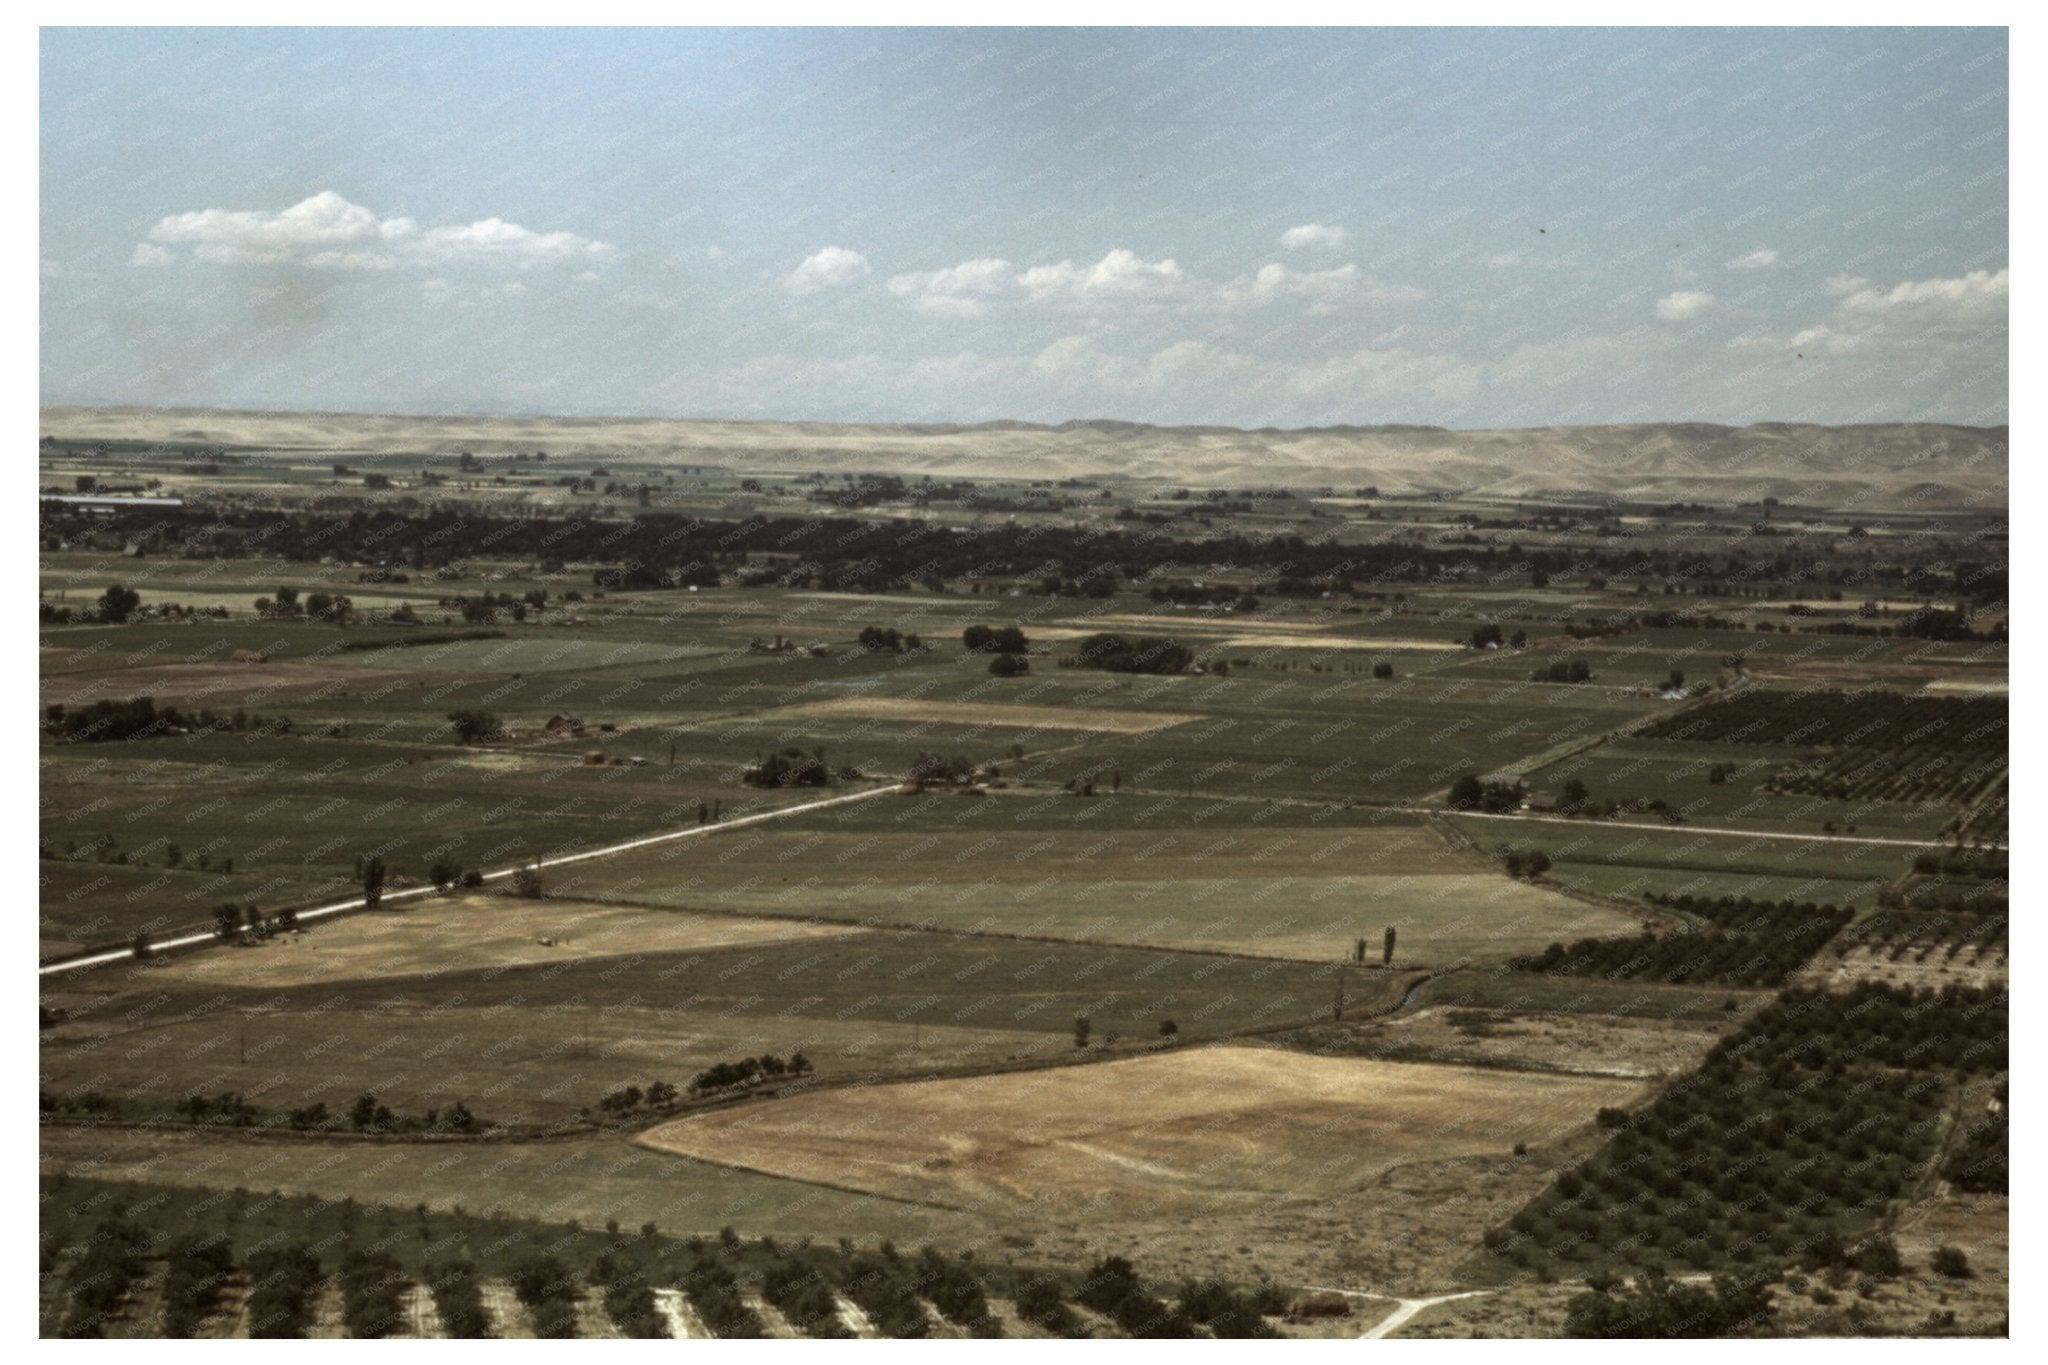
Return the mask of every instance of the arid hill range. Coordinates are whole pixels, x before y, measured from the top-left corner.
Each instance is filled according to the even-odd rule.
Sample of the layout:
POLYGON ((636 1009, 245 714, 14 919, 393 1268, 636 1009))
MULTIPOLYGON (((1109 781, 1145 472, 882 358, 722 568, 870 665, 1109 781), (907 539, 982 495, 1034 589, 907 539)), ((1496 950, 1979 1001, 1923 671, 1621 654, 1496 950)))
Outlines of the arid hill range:
POLYGON ((1053 426, 1007 421, 970 425, 870 424, 617 418, 426 416, 198 409, 45 407, 41 432, 65 441, 83 439, 304 451, 310 457, 469 451, 481 457, 544 450, 553 459, 647 460, 767 471, 815 469, 994 479, 1118 477, 1203 486, 1375 487, 1386 495, 1437 490, 1522 497, 1595 493, 1645 500, 1732 504, 1772 496, 1786 503, 1848 508, 1997 508, 2007 496, 2008 428, 1919 423, 1836 426, 1771 422, 1738 427, 1678 422, 1466 431, 1414 426, 1343 426, 1287 430, 1157 426, 1117 421, 1072 421, 1053 426))

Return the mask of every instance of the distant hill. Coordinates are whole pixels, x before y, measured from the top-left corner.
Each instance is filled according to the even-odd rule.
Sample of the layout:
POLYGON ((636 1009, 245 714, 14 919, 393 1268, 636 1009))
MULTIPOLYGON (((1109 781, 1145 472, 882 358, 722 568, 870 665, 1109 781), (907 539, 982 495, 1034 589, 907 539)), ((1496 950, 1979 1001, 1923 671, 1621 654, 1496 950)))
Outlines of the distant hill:
POLYGON ((1387 493, 1440 490, 1529 495, 1574 491, 1723 504, 1772 496, 1789 503, 1872 507, 2003 507, 2007 497, 2008 428, 1920 424, 1837 426, 1772 422, 1739 427, 1683 422, 1466 431, 1416 426, 1349 426, 1287 430, 1157 426, 1099 418, 1049 426, 1007 420, 963 425, 705 421, 638 418, 510 418, 50 407, 41 410, 42 433, 64 439, 118 439, 359 453, 470 451, 480 456, 539 450, 570 462, 633 457, 764 470, 813 468, 992 478, 1140 477, 1194 486, 1377 487, 1387 493))

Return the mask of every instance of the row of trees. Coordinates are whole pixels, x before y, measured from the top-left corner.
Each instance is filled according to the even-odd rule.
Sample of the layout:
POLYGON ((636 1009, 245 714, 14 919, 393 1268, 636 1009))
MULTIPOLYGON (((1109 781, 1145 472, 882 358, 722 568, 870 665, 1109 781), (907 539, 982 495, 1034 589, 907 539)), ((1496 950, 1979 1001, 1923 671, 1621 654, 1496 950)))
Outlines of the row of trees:
POLYGON ((1847 993, 1791 988, 1724 1037, 1694 1071, 1674 1082, 1642 1110, 1604 1109, 1597 1118, 1613 1134, 1598 1153, 1558 1173, 1550 1187, 1482 1239, 1488 1250, 1519 1266, 1559 1261, 1623 1267, 1675 1258, 1699 1269, 1732 1264, 1759 1268, 1802 1255, 1882 1270, 1893 1258, 1863 1235, 1940 1148, 1953 1072, 1992 1074, 2006 1069, 2005 992, 1953 987, 1934 993, 1865 982, 1847 993))
POLYGON ((1187 671, 1194 661, 1194 652, 1171 638, 1146 636, 1128 637, 1113 633, 1096 633, 1081 640, 1066 660, 1074 665, 1116 672, 1152 674, 1179 674, 1187 671))
POLYGON ((858 644, 865 652, 898 654, 922 652, 927 648, 917 633, 904 634, 892 627, 886 628, 871 625, 862 628, 857 637, 858 644))
POLYGON ((68 708, 60 703, 52 703, 44 711, 42 728, 63 743, 99 742, 146 739, 181 733, 255 733, 290 734, 293 724, 291 718, 259 716, 239 709, 223 715, 205 707, 196 712, 184 712, 173 706, 157 707, 151 697, 137 697, 125 701, 101 700, 80 708, 68 708))
POLYGON ((2008 749, 2007 698, 1997 695, 1944 696, 1871 688, 1853 691, 1830 689, 1781 690, 1752 687, 1726 694, 1711 704, 1657 719, 1640 733, 1646 738, 1703 742, 1904 748, 1938 747, 1949 754, 2003 759, 2008 749))
POLYGON ((506 544, 544 544, 544 569, 576 562, 616 565, 598 571, 600 588, 717 583, 722 569, 742 570, 754 555, 776 555, 791 586, 877 591, 938 579, 1104 582, 1181 571, 1189 563, 1220 563, 1285 572, 1319 591, 1336 579, 1417 585, 1465 573, 1500 582, 1524 572, 1670 580, 1713 592, 1727 583, 1846 584, 1854 577, 1871 593, 2003 598, 2003 568, 1941 542, 1819 562, 1802 546, 1744 542, 1714 552, 1642 539, 1615 546, 1529 546, 1493 543, 1454 544, 1397 537, 1370 543, 1242 532, 1191 540, 1091 526, 996 522, 971 529, 906 527, 901 521, 837 516, 708 520, 680 512, 648 512, 630 518, 576 514, 560 517, 478 516, 472 505, 452 502, 417 511, 395 506, 355 506, 346 511, 282 511, 261 507, 116 509, 110 516, 50 503, 39 507, 41 543, 55 545, 99 530, 144 544, 154 553, 203 557, 382 562, 412 571, 501 554, 506 544))
POLYGON ((1730 920, 1726 928, 1659 933, 1648 928, 1635 937, 1585 938, 1567 946, 1553 943, 1541 953, 1518 955, 1508 960, 1511 970, 1554 976, 1580 976, 1614 980, 1640 980, 1671 984, 1715 983, 1751 987, 1779 986, 1854 917, 1854 910, 1830 905, 1805 909, 1783 902, 1754 909, 1746 917, 1730 920))

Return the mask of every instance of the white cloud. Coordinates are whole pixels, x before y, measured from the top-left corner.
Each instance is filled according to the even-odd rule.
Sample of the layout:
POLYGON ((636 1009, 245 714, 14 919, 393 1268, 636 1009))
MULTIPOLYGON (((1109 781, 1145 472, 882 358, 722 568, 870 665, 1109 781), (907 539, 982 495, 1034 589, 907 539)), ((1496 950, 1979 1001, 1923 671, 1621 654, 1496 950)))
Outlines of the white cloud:
POLYGON ((983 314, 988 302, 1001 295, 1015 284, 1010 263, 999 258, 982 258, 934 271, 903 274, 891 278, 887 287, 892 294, 910 299, 913 307, 935 316, 971 317, 983 314))
POLYGON ((1311 223, 1289 228, 1280 237, 1280 243, 1285 249, 1300 250, 1304 249, 1327 250, 1339 250, 1346 244, 1347 234, 1342 227, 1311 223))
POLYGON ((1904 282, 1887 289, 1872 287, 1864 277, 1841 276, 1827 282, 1829 290, 1840 298, 1829 320, 1803 329, 1784 340, 1759 333, 1736 338, 1729 345, 1743 349, 1790 349, 1802 353, 1836 356, 1879 351, 1911 352, 1932 360, 1938 347, 1949 351, 2003 345, 1995 339, 2005 328, 2009 310, 2009 268, 1993 272, 1978 269, 1957 277, 1904 282))
POLYGON ((791 295, 806 296, 842 287, 870 274, 869 262, 860 253, 835 246, 827 246, 806 259, 782 279, 782 288, 791 295))
POLYGON ((1305 301, 1314 315, 1332 312, 1341 303, 1351 301, 1395 302, 1414 301, 1426 297, 1426 292, 1416 287, 1389 285, 1361 274, 1355 263, 1320 271, 1295 271, 1277 263, 1267 263, 1254 274, 1229 282, 1216 291, 1213 302, 1225 308, 1242 308, 1291 299, 1305 301))
POLYGON ((1701 316, 1715 305, 1715 297, 1710 293, 1693 290, 1681 290, 1672 293, 1657 301, 1655 306, 1656 316, 1667 321, 1685 321, 1701 316))
POLYGON ((281 211, 208 209, 166 216, 155 223, 131 260, 136 265, 165 265, 178 257, 174 248, 187 248, 195 259, 218 264, 292 264, 314 269, 369 270, 478 264, 521 268, 574 262, 597 263, 614 254, 612 246, 567 232, 537 232, 495 217, 464 225, 422 229, 412 218, 385 218, 328 190, 281 211))
POLYGON ((2005 316, 2009 301, 2009 268, 1994 272, 1976 270, 1954 278, 1904 282, 1887 291, 1861 287, 1848 294, 1840 307, 1851 312, 1868 315, 1920 317, 1939 323, 1977 323, 2005 316))
POLYGON ((136 245, 131 255, 129 265, 139 268, 160 268, 171 264, 176 258, 175 253, 156 245, 145 242, 136 245))
POLYGON ((1777 250, 1766 247, 1762 247, 1726 262, 1726 268, 1734 270, 1756 270, 1773 268, 1779 264, 1779 256, 1777 250))
POLYGON ((1092 267, 1077 267, 1069 260, 1024 271, 1018 282, 1033 301, 1106 297, 1126 298, 1164 295, 1173 292, 1187 281, 1180 265, 1171 259, 1155 262, 1146 261, 1127 249, 1114 249, 1092 267))

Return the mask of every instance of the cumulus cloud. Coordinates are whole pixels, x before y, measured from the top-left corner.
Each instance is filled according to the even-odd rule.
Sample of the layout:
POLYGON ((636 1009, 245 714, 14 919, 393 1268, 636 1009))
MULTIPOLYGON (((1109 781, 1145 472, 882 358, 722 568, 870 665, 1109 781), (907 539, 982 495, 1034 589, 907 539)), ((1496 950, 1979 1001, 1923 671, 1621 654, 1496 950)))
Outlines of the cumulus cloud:
POLYGON ((1714 306, 1715 298, 1711 293, 1693 290, 1680 290, 1672 293, 1657 301, 1655 308, 1656 314, 1660 319, 1668 321, 1685 321, 1699 317, 1714 306))
POLYGON ((1296 271, 1277 263, 1268 263, 1252 275, 1229 282, 1215 292, 1213 302, 1225 308, 1252 307, 1289 299, 1307 302, 1310 313, 1321 314, 1333 311, 1342 303, 1360 301, 1390 302, 1419 300, 1427 294, 1417 287, 1388 285, 1365 276, 1354 263, 1322 271, 1296 271))
POLYGON ((1762 247, 1726 262, 1726 268, 1733 270, 1756 270, 1773 268, 1779 264, 1779 254, 1774 248, 1762 247))
POLYGON ((1864 277, 1838 276, 1827 284, 1839 300, 1831 317, 1782 339, 1758 333, 1731 340, 1730 346, 1743 349, 1792 349, 1800 353, 1839 356, 1882 351, 1910 351, 1931 358, 1937 349, 1956 353, 1960 348, 1985 347, 2000 351, 2009 313, 2009 269, 1971 271, 1957 277, 1903 282, 1888 288, 1873 287, 1864 277))
POLYGON ((934 271, 909 273, 895 276, 888 283, 889 293, 910 300, 913 307, 935 316, 978 316, 984 312, 989 302, 1011 289, 1016 284, 1010 263, 1000 258, 981 258, 934 271))
POLYGON ((843 287, 870 274, 870 266, 863 254, 835 246, 828 246, 807 258, 782 279, 782 289, 795 296, 806 296, 843 287))
POLYGON ((1941 323, 1973 324, 2005 317, 2009 305, 2009 268, 1994 272, 1975 270, 1954 278, 1904 282, 1888 290, 1872 289, 1865 284, 1847 293, 1840 307, 1849 312, 1876 316, 1915 316, 1941 323))
POLYGON ((333 192, 324 191, 281 211, 206 209, 167 216, 155 223, 130 260, 135 265, 160 266, 179 258, 180 249, 201 261, 230 265, 283 264, 330 270, 390 270, 399 268, 480 265, 523 269, 554 264, 602 262, 615 252, 611 245, 567 232, 540 232, 494 217, 467 224, 425 228, 408 217, 384 217, 333 192))
POLYGON ((1179 264, 1170 259, 1150 263, 1126 249, 1114 249, 1092 266, 1076 267, 1071 260, 1025 270, 1017 281, 1031 300, 1039 302, 1062 299, 1154 297, 1172 293, 1186 283, 1186 276, 1179 264))
POLYGON ((1345 245, 1347 234, 1342 227, 1312 223, 1292 227, 1281 234, 1280 243, 1284 248, 1292 250, 1338 250, 1345 245))

